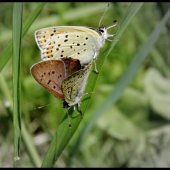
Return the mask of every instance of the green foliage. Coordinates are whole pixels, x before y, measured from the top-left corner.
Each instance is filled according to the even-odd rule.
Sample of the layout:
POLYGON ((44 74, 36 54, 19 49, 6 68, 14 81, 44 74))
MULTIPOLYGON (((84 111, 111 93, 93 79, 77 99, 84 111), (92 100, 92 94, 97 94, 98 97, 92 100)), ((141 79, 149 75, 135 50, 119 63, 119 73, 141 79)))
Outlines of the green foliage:
MULTIPOLYGON (((22 138, 20 156, 20 161, 18 161, 18 167, 38 167, 43 162, 43 166, 66 167, 164 167, 169 165, 169 149, 170 141, 169 122, 170 114, 169 101, 170 97, 169 82, 170 71, 169 66, 170 62, 169 57, 169 24, 165 27, 164 25, 168 19, 168 3, 145 3, 140 9, 140 3, 133 4, 129 9, 130 3, 113 3, 112 2, 101 23, 105 25, 117 19, 120 25, 115 28, 109 29, 109 33, 117 33, 115 39, 121 39, 116 44, 107 42, 100 52, 97 63, 97 67, 99 71, 99 75, 91 72, 87 85, 86 92, 95 91, 95 94, 83 97, 82 108, 84 115, 83 119, 75 114, 72 109, 70 109, 72 129, 68 129, 68 120, 64 110, 61 104, 46 107, 38 110, 34 110, 35 107, 52 103, 59 103, 61 102, 53 96, 36 82, 30 74, 30 67, 35 63, 40 62, 40 52, 34 40, 34 31, 41 28, 51 26, 69 25, 86 26, 97 28, 100 19, 108 3, 77 3, 69 2, 63 3, 59 3, 47 3, 42 10, 44 4, 34 3, 23 3, 23 30, 25 35, 22 39, 21 54, 21 105, 22 129, 21 134, 22 138), (134 20, 128 17, 135 15, 134 20), (167 19, 163 18, 167 12, 167 19), (126 25, 126 21, 131 22, 126 25)), ((12 33, 12 26, 11 22, 13 13, 13 3, 1 3, 0 9, 1 13, 0 32, 0 103, 0 145, 0 167, 13 167, 13 129, 10 121, 12 110, 12 85, 12 63, 10 58, 12 53, 12 33)))
POLYGON ((13 119, 14 137, 14 166, 17 167, 17 160, 19 159, 20 155, 20 148, 21 130, 21 109, 20 107, 21 103, 20 99, 21 90, 20 71, 20 61, 21 43, 22 25, 22 20, 23 4, 21 3, 14 3, 13 12, 13 119))

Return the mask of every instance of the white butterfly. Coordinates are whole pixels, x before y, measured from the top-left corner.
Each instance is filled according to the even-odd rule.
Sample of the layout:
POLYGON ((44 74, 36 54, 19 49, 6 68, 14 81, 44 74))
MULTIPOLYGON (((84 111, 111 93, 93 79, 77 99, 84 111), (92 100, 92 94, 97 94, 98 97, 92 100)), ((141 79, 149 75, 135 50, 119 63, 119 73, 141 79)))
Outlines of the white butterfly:
MULTIPOLYGON (((112 27, 116 26, 117 22, 113 25, 107 28, 105 28, 105 26, 100 27, 100 24, 101 20, 100 20, 98 29, 82 26, 55 26, 51 27, 43 28, 39 30, 35 31, 35 39, 38 46, 41 51, 41 60, 57 59, 65 57, 67 58, 70 57, 74 59, 79 59, 82 66, 89 63, 93 60, 95 64, 95 69, 97 73, 97 70, 95 60, 97 58, 100 48, 104 46, 105 42, 105 40, 114 41, 110 39, 108 39, 108 37, 112 37, 116 34, 108 34, 107 30, 112 27)), ((109 5, 108 6, 106 10, 108 9, 109 5)), ((113 40, 116 41, 118 40, 113 40)))

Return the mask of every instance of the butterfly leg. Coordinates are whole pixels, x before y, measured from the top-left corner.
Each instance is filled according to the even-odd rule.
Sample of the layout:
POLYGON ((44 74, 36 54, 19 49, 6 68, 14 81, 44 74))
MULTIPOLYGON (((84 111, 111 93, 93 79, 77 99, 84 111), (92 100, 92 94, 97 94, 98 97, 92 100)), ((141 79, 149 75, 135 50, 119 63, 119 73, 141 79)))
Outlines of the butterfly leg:
POLYGON ((120 39, 117 40, 105 39, 112 42, 114 41, 118 42, 116 41, 120 41, 120 39))
POLYGON ((113 37, 117 34, 109 34, 108 37, 113 37))
POLYGON ((69 128, 71 128, 71 124, 68 112, 68 108, 66 106, 65 108, 67 112, 69 123, 69 128))
POLYGON ((94 63, 95 67, 95 72, 98 74, 99 73, 97 69, 96 63, 96 59, 95 61, 96 58, 93 58, 94 63))
POLYGON ((80 103, 78 103, 78 107, 80 111, 81 116, 83 119, 83 115, 81 110, 80 103))
MULTIPOLYGON (((108 37, 113 37, 117 34, 108 34, 107 38, 108 37)), ((120 39, 116 40, 109 39, 105 39, 112 42, 115 41, 120 41, 120 39)), ((108 28, 107 27, 107 29, 108 29, 108 28)))
POLYGON ((83 117, 82 112, 80 106, 80 104, 78 104, 78 107, 80 111, 80 114, 76 111, 76 106, 74 104, 74 110, 77 115, 79 115, 81 114, 82 119, 83 117))
POLYGON ((95 94, 97 92, 89 92, 87 93, 82 94, 84 95, 91 94, 95 94))
POLYGON ((74 110, 77 115, 81 115, 76 111, 76 106, 74 104, 74 110))

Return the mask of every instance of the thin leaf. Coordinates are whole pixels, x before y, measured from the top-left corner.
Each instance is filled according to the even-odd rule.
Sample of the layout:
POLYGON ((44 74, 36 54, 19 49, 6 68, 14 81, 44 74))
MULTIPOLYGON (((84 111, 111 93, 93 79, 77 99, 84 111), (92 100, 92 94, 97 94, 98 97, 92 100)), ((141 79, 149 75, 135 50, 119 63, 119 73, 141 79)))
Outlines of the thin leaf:
MULTIPOLYGON (((70 130, 68 127, 68 120, 67 115, 65 115, 53 139, 46 154, 42 164, 42 167, 52 167, 67 144, 73 135, 77 128, 79 124, 82 119, 81 116, 73 116, 73 109, 72 106, 69 110, 69 114, 70 116, 71 114, 70 119, 72 126, 72 127, 70 130)), ((128 15, 129 13, 130 17, 126 17, 126 19, 122 21, 127 23, 126 24, 122 23, 122 27, 120 27, 117 33, 117 38, 121 36, 122 35, 118 32, 121 31, 122 34, 123 32, 131 21, 139 9, 141 7, 142 3, 138 3, 133 5, 131 5, 129 10, 128 11, 128 15)), ((86 87, 85 91, 84 93, 93 91, 98 77, 98 74, 92 72, 89 77, 86 87)), ((83 113, 84 114, 87 107, 89 103, 91 96, 90 98, 90 94, 88 99, 87 96, 83 97, 82 100, 81 108, 83 113)), ((105 59, 111 50, 107 53, 107 55, 103 55, 103 54, 98 57, 97 68, 100 73, 100 71, 101 69, 105 59)), ((115 42, 112 43, 112 48, 117 43, 115 42)), ((92 70, 94 70, 94 66, 93 65, 92 70)))
MULTIPOLYGON (((35 167, 40 167, 41 163, 41 159, 40 156, 39 156, 35 146, 33 143, 32 138, 26 128, 24 124, 25 123, 21 121, 22 127, 21 133, 22 139, 24 143, 27 150, 28 154, 30 158, 30 159, 35 167)), ((12 102, 12 98, 10 90, 6 81, 3 75, 0 72, 0 93, 2 94, 4 103, 5 106, 9 116, 11 119, 12 121, 13 119, 12 111, 13 109, 12 102)))
MULTIPOLYGON (((45 4, 46 3, 40 3, 38 6, 31 14, 24 23, 23 25, 22 32, 22 38, 28 30, 29 28, 32 24, 38 15, 45 4)), ((11 56, 12 54, 13 47, 13 43, 11 42, 3 51, 0 56, 0 71, 1 71, 11 56)))
MULTIPOLYGON (((19 43, 19 39, 21 41, 21 32, 22 25, 20 21, 21 16, 22 16, 20 12, 21 12, 19 5, 19 3, 16 3, 14 6, 15 12, 14 10, 13 36, 13 43, 12 42, 10 44, 3 52, 1 55, 2 59, 5 58, 1 63, 2 64, 1 66, 3 67, 5 65, 11 54, 12 50, 12 48, 14 52, 13 57, 13 96, 14 96, 13 101, 14 119, 13 117, 14 127, 14 153, 14 164, 15 168, 17 165, 16 161, 19 159, 20 139, 21 127, 20 108, 20 51, 19 53, 21 46, 19 43), (5 54, 6 56, 4 57, 3 55, 5 54), (13 49, 12 46, 14 43, 13 49)), ((41 3, 36 9, 27 19, 24 24, 22 33, 22 37, 25 34, 35 19, 38 15, 44 5, 44 3, 41 3)), ((25 140, 25 145, 29 148, 33 148, 30 152, 30 149, 28 151, 30 154, 31 152, 34 159, 32 160, 35 164, 37 166, 41 165, 40 164, 39 158, 36 153, 32 151, 36 150, 32 147, 30 147, 32 144, 27 145, 28 140, 25 140)), ((23 139, 28 136, 25 136, 24 134, 23 139)), ((26 132, 26 130, 23 131, 26 132)))
POLYGON ((23 3, 14 3, 13 16, 13 118, 14 136, 14 166, 17 167, 17 160, 19 160, 20 154, 20 148, 21 130, 21 118, 20 97, 21 92, 20 71, 20 61, 21 43, 22 24, 22 23, 23 3))
POLYGON ((169 10, 161 21, 160 23, 152 33, 146 42, 134 58, 123 75, 117 83, 115 87, 111 93, 106 99, 96 110, 89 120, 80 133, 80 134, 78 137, 77 142, 75 142, 75 146, 73 148, 72 153, 74 153, 75 154, 78 149, 78 147, 84 138, 89 132, 93 127, 98 118, 103 114, 116 103, 122 94, 125 88, 127 87, 134 77, 146 58, 153 47, 156 41, 159 37, 162 30, 168 20, 170 16, 170 10, 169 10))
POLYGON ((22 132, 21 130, 22 139, 24 143, 28 153, 30 159, 35 167, 40 167, 42 161, 41 160, 40 156, 39 156, 35 146, 32 140, 32 135, 31 137, 27 130, 25 126, 24 122, 22 122, 22 132))

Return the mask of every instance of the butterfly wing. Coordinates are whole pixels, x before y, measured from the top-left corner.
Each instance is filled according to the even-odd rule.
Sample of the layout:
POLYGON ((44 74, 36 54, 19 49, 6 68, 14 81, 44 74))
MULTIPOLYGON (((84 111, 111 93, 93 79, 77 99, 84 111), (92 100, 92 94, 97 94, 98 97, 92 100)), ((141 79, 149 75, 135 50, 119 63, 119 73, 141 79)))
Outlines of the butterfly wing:
POLYGON ((71 106, 74 105, 80 102, 82 96, 87 80, 89 73, 90 73, 91 63, 89 65, 85 66, 85 68, 78 71, 74 73, 65 79, 63 81, 61 86, 62 88, 64 99, 64 101, 68 103, 70 107, 71 106))
POLYGON ((79 59, 82 65, 89 63, 93 58, 95 52, 99 50, 98 44, 96 43, 100 40, 100 35, 94 30, 96 29, 86 27, 66 26, 62 26, 58 27, 50 27, 41 29, 35 32, 35 37, 37 44, 39 47, 41 51, 41 56, 42 60, 55 59, 66 57, 70 57, 74 59, 79 59))
POLYGON ((79 60, 70 58, 62 58, 60 59, 64 62, 65 66, 65 76, 66 78, 73 73, 81 69, 81 65, 79 60))
POLYGON ((75 60, 70 58, 62 58, 62 60, 53 60, 43 61, 36 64, 31 67, 31 73, 35 80, 46 89, 56 97, 60 99, 61 100, 63 100, 63 94, 61 88, 62 81, 67 77, 81 68, 81 66, 79 60, 75 60))
POLYGON ((61 90, 61 86, 63 79, 64 81, 65 75, 65 71, 64 64, 62 61, 58 60, 51 60, 47 61, 40 62, 36 64, 31 67, 31 73, 35 80, 52 94, 56 97, 61 100, 63 100, 63 94, 61 90))

